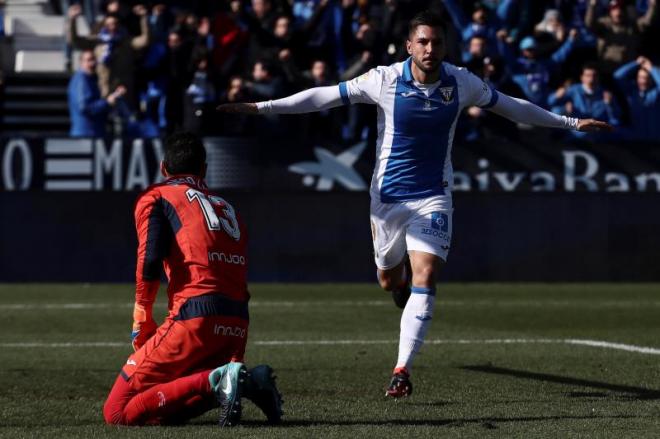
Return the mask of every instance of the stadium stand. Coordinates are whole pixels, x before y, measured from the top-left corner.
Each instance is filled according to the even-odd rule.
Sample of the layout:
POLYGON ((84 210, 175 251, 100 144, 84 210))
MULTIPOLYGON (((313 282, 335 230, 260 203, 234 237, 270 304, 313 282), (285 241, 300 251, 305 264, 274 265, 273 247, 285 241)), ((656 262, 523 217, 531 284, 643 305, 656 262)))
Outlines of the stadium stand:
MULTIPOLYGON (((634 133, 629 89, 613 72, 641 55, 657 66, 660 48, 655 42, 660 35, 656 0, 616 1, 594 0, 494 0, 479 2, 452 0, 433 1, 415 0, 332 0, 304 1, 266 0, 207 2, 171 1, 147 5, 148 36, 140 28, 138 1, 85 1, 80 14, 73 14, 77 36, 65 35, 68 1, 8 0, 4 12, 4 46, 9 47, 2 63, 6 75, 3 132, 68 133, 65 87, 69 77, 77 68, 77 52, 96 42, 100 87, 105 97, 121 84, 129 89, 124 105, 118 105, 108 116, 109 134, 154 138, 183 127, 207 135, 244 135, 256 132, 283 138, 314 117, 254 120, 249 118, 214 124, 212 108, 220 102, 274 98, 321 83, 331 83, 357 76, 374 66, 395 62, 407 56, 402 49, 408 19, 416 11, 428 7, 444 14, 448 37, 447 61, 465 66, 505 92, 547 105, 547 97, 579 83, 583 64, 595 61, 603 88, 613 93, 613 105, 622 109, 620 120, 626 139, 649 139, 634 133), (130 59, 115 53, 127 37, 134 43, 130 59), (109 15, 119 23, 117 34, 110 33, 104 21, 109 15), (322 81, 314 75, 320 64, 325 71, 322 81), (108 70, 122 70, 121 74, 108 74, 108 70)), ((347 108, 318 126, 324 137, 332 141, 349 142, 374 138, 374 113, 361 108, 347 108)), ((467 141, 492 136, 517 137, 516 129, 492 129, 482 113, 471 108, 461 120, 456 140, 467 141)), ((646 99, 646 104, 652 113, 658 104, 646 99)), ((305 135, 317 137, 318 130, 309 129, 305 135)))

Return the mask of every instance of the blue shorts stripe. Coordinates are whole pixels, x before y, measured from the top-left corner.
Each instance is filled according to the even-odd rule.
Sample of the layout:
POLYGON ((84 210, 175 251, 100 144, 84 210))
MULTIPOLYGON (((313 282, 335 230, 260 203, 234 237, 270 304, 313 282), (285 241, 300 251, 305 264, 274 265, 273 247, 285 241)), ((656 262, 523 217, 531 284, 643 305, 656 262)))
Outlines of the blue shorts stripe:
POLYGON ((491 108, 497 103, 499 96, 498 92, 495 89, 491 87, 491 98, 489 102, 485 105, 480 108, 486 109, 491 108))
POLYGON ((350 105, 350 102, 347 89, 346 82, 340 82, 339 85, 339 89, 341 98, 344 105, 350 105))
POLYGON ((422 294, 426 295, 435 296, 436 290, 435 292, 435 288, 431 288, 419 287, 412 286, 414 287, 411 287, 411 293, 414 294, 422 294))

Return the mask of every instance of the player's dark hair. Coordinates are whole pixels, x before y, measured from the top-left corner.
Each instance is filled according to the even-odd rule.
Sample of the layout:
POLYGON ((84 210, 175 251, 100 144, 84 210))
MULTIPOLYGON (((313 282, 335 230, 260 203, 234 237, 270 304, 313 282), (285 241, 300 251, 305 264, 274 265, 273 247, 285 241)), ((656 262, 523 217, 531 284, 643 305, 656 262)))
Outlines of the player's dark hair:
POLYGON ((410 20, 408 28, 408 35, 411 35, 416 29, 419 26, 425 25, 434 28, 438 28, 444 31, 444 24, 441 16, 434 12, 430 10, 426 10, 419 12, 410 20))
POLYGON ((170 175, 187 174, 200 175, 206 160, 206 151, 200 138, 191 132, 178 132, 166 137, 163 160, 165 168, 170 175))

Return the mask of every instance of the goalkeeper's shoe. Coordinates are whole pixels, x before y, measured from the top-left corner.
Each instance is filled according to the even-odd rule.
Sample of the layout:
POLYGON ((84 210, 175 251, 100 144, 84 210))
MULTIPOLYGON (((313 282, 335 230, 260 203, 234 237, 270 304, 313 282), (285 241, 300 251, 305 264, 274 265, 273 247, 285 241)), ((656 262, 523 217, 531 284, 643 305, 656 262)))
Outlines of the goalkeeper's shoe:
POLYGON ((276 386, 272 368, 267 365, 258 365, 248 371, 248 383, 246 387, 245 396, 253 402, 266 416, 270 424, 280 424, 283 413, 282 408, 283 400, 276 386))
POLYGON ((247 370, 243 363, 237 362, 230 362, 212 371, 209 377, 209 383, 220 405, 219 425, 223 427, 229 427, 238 425, 240 421, 242 409, 241 404, 241 400, 248 377, 247 370))
POLYGON ((412 394, 413 388, 412 383, 410 382, 408 370, 404 368, 397 368, 394 373, 392 377, 391 381, 386 391, 385 396, 390 397, 397 399, 409 396, 412 394))
POLYGON ((394 302, 397 307, 403 309, 406 305, 409 298, 411 294, 412 274, 412 270, 410 260, 407 256, 404 266, 404 271, 405 279, 403 284, 396 289, 392 291, 392 297, 394 302))

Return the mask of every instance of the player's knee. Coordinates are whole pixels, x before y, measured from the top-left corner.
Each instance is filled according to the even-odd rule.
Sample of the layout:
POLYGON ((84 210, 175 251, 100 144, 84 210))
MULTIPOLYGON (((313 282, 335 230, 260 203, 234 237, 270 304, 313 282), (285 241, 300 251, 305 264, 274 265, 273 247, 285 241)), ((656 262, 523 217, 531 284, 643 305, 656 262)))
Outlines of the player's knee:
POLYGON ((423 265, 423 266, 415 268, 413 274, 413 285, 423 287, 432 287, 435 283, 436 271, 434 265, 423 265))
POLYGON ((117 425, 122 424, 123 412, 120 408, 118 408, 116 403, 115 403, 109 398, 105 403, 103 409, 103 414, 105 423, 109 425, 117 425))
POLYGON ((390 274, 382 273, 381 273, 378 278, 379 283, 382 289, 386 290, 387 291, 393 291, 398 285, 398 284, 390 274))

